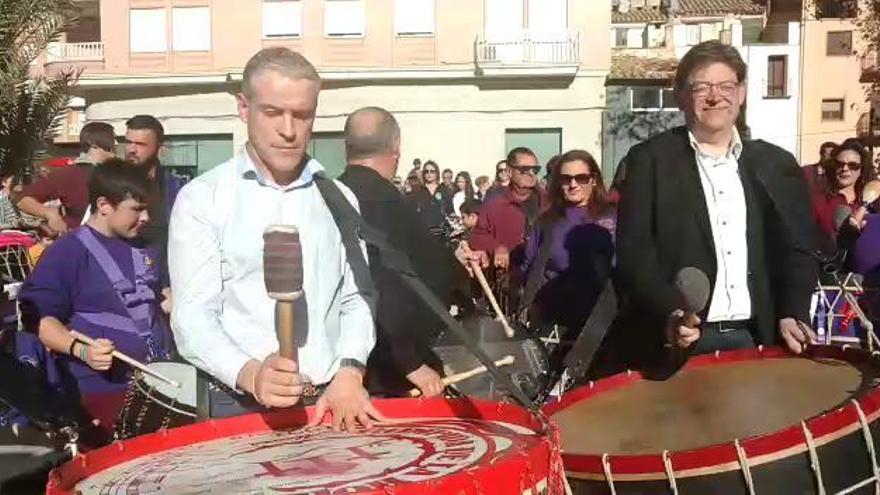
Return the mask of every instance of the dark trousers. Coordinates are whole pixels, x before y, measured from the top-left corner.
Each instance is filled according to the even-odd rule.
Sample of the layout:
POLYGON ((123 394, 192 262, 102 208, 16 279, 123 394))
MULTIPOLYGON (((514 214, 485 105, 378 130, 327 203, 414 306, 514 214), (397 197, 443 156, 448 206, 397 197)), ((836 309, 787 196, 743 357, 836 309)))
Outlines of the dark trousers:
POLYGON ((756 333, 756 326, 753 320, 741 320, 739 321, 730 321, 707 323, 701 327, 701 334, 692 351, 692 355, 712 353, 716 351, 722 351, 751 348, 756 347, 756 341, 754 337, 756 333))

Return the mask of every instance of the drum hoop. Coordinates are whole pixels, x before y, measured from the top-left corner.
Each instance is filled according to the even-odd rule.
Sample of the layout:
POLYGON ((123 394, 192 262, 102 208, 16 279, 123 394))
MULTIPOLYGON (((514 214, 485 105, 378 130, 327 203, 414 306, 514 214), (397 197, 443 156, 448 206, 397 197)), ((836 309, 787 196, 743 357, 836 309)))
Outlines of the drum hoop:
POLYGON ((134 383, 136 388, 146 397, 153 402, 154 402, 166 409, 184 416, 196 419, 198 414, 182 410, 166 403, 161 398, 154 396, 151 392, 154 388, 149 386, 149 391, 144 389, 143 385, 141 380, 135 378, 134 383))
MULTIPOLYGON (((808 451, 801 423, 769 433, 686 451, 673 451, 669 454, 677 479, 733 471, 741 471, 742 467, 735 442, 738 440, 751 468, 808 451)), ((818 447, 862 430, 858 412, 854 403, 858 404, 869 422, 880 419, 880 386, 868 391, 847 404, 804 421, 814 437, 814 445, 818 447)), ((796 356, 781 348, 759 348, 724 352, 694 357, 686 364, 686 368, 700 368, 719 364, 766 359, 834 358, 852 363, 876 359, 879 354, 856 348, 823 345, 812 347, 807 356, 796 356)), ((668 479, 662 455, 658 454, 609 455, 615 481, 647 481, 668 479)), ((579 387, 565 395, 561 400, 545 406, 542 410, 552 420, 553 415, 592 396, 645 379, 639 372, 624 372, 603 380, 579 387)), ((562 453, 568 475, 573 478, 606 481, 602 454, 570 454, 562 453)))
MULTIPOLYGON (((104 470, 144 456, 217 439, 284 428, 294 428, 306 425, 315 412, 315 405, 252 414, 202 422, 142 435, 79 455, 51 471, 46 491, 46 495, 68 495, 74 493, 75 484, 87 477, 104 470)), ((394 399, 374 399, 374 406, 390 418, 402 415, 421 418, 446 419, 480 419, 486 421, 500 421, 527 428, 535 432, 537 441, 532 448, 479 468, 490 467, 499 470, 485 472, 492 479, 485 484, 491 486, 522 482, 523 472, 512 477, 507 471, 514 467, 529 470, 524 476, 533 481, 537 488, 547 483, 554 470, 550 462, 555 449, 547 432, 543 431, 544 423, 530 412, 516 405, 478 400, 433 398, 429 399, 394 399)), ((440 485, 452 487, 454 492, 469 495, 483 494, 475 480, 475 471, 464 470, 441 479, 409 484, 394 490, 401 495, 420 495, 440 485)), ((323 424, 330 424, 325 417, 323 424)))

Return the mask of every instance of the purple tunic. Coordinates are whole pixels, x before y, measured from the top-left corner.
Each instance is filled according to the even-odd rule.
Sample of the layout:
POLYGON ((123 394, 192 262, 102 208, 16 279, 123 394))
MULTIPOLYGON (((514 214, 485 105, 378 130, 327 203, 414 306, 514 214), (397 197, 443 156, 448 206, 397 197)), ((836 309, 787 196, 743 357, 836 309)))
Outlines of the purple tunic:
POLYGON ((866 216, 867 223, 855 244, 852 255, 853 267, 855 271, 864 275, 875 275, 875 279, 880 266, 880 214, 870 214, 866 216))
POLYGON ((168 358, 172 344, 171 332, 166 318, 159 305, 160 282, 163 278, 157 256, 150 248, 142 249, 125 240, 107 237, 85 225, 55 242, 44 254, 32 273, 23 284, 19 295, 25 324, 29 332, 20 332, 17 352, 21 360, 44 367, 51 386, 64 387, 73 377, 80 393, 89 394, 120 392, 125 390, 132 369, 116 359, 108 372, 96 372, 78 359, 45 351, 35 334, 40 320, 44 317, 55 317, 67 326, 93 338, 107 338, 113 342, 116 349, 142 362, 168 358), (115 283, 110 280, 115 271, 115 283))

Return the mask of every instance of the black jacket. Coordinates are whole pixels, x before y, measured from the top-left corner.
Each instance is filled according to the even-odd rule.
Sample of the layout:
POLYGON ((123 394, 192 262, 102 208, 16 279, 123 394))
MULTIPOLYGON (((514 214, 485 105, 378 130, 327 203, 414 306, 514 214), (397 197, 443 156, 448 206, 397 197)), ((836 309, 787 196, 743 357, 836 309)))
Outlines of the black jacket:
MULTIPOLYGON (((377 323, 377 342, 368 364, 368 386, 373 393, 400 394, 413 386, 404 377, 425 363, 442 372, 442 364, 429 347, 434 336, 444 325, 402 282, 397 274, 383 267, 377 250, 368 245, 368 252, 371 274, 379 294, 375 318, 377 323)), ((463 276, 463 270, 450 251, 435 239, 395 187, 373 170, 362 166, 349 166, 338 179, 351 189, 358 199, 361 215, 368 224, 384 232, 392 245, 408 255, 418 275, 440 299, 449 304, 454 287, 463 276)))
MULTIPOLYGON (((692 266, 706 272, 714 289, 717 264, 711 227, 695 155, 684 126, 663 133, 633 147, 624 160, 625 172, 622 176, 617 237, 618 261, 616 279, 622 305, 616 332, 617 344, 630 353, 630 365, 637 366, 658 357, 663 343, 663 325, 668 314, 683 306, 673 278, 682 267, 692 266)), ((778 320, 789 316, 809 323, 809 301, 818 276, 818 264, 806 251, 814 251, 815 232, 806 183, 794 157, 777 146, 761 141, 744 140, 739 169, 746 200, 749 288, 760 343, 771 345, 778 343, 778 320)), ((705 321, 707 309, 699 316, 705 321)))

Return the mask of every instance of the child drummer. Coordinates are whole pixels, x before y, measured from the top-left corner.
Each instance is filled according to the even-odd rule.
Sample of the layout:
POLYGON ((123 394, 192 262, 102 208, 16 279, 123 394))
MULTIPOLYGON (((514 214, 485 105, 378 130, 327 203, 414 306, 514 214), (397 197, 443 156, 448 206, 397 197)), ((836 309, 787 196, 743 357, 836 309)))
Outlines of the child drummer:
POLYGON ((18 347, 19 359, 44 368, 49 385, 64 396, 80 396, 86 412, 101 422, 103 428, 111 428, 118 414, 131 374, 131 367, 113 358, 112 351, 117 350, 141 362, 168 359, 173 342, 167 317, 161 308, 163 290, 168 284, 166 271, 162 266, 158 250, 144 246, 138 236, 149 220, 147 203, 154 195, 146 172, 121 160, 111 159, 94 169, 89 182, 90 216, 86 224, 57 240, 45 253, 33 272, 24 283, 19 296, 28 332, 19 332, 18 347), (94 339, 92 346, 74 338, 71 329, 94 339))

